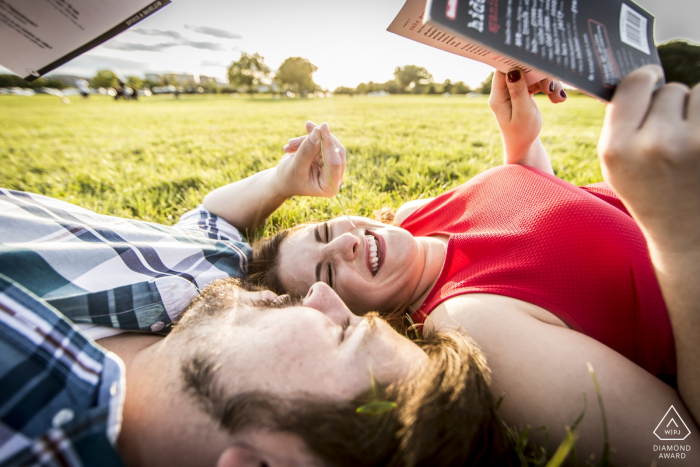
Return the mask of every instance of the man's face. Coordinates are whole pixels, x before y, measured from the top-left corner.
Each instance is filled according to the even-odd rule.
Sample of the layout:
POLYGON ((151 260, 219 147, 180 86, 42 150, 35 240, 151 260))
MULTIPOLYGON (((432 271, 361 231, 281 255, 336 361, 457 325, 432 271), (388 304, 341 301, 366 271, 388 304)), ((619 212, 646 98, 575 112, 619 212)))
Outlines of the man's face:
POLYGON ((387 384, 408 378, 428 360, 427 355, 416 345, 396 332, 383 320, 374 316, 360 317, 353 315, 336 294, 325 283, 315 283, 301 304, 282 308, 245 305, 251 301, 249 293, 240 291, 237 298, 225 310, 198 322, 191 330, 200 341, 194 348, 205 349, 209 359, 217 362, 217 382, 232 392, 265 391, 282 396, 303 393, 316 394, 334 399, 350 399, 371 388, 373 378, 378 384, 387 384))

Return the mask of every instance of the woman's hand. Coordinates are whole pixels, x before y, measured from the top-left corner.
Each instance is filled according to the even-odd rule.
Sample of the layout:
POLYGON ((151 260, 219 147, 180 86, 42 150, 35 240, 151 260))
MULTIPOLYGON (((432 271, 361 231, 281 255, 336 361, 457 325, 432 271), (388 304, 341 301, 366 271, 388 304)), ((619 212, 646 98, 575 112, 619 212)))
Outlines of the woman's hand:
POLYGON ((281 189, 286 197, 301 195, 327 197, 333 196, 342 183, 346 162, 346 150, 338 140, 331 132, 327 122, 319 126, 310 121, 305 124, 308 135, 290 139, 288 144, 284 146, 285 154, 276 169, 276 175, 279 181, 281 189), (328 177, 321 153, 321 138, 323 142, 323 154, 333 185, 329 182, 328 177))
POLYGON ((534 94, 541 91, 548 95, 551 101, 557 103, 566 99, 566 94, 562 92, 560 83, 547 79, 528 87, 522 70, 515 68, 505 74, 499 71, 494 73, 489 104, 495 116, 502 135, 506 164, 519 164, 534 167, 553 174, 549 158, 539 138, 542 125, 542 115, 533 97, 534 94))

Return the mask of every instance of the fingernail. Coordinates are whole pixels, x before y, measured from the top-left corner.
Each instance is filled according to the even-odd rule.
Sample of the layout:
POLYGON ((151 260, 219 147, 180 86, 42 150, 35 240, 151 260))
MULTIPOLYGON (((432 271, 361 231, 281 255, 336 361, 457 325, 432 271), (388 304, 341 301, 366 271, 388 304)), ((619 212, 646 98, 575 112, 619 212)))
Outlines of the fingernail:
POLYGON ((556 86, 554 81, 553 81, 551 82, 550 83, 549 88, 550 92, 554 92, 555 89, 555 85, 556 86))
POLYGON ((560 96, 564 99, 568 98, 567 97, 567 94, 565 90, 562 89, 560 93, 560 96))
POLYGON ((319 136, 319 132, 318 127, 316 128, 314 128, 309 137, 310 141, 314 144, 318 143, 320 138, 319 136))
POLYGON ((519 70, 513 70, 509 72, 508 72, 507 76, 510 83, 514 83, 520 80, 521 76, 521 74, 519 70))

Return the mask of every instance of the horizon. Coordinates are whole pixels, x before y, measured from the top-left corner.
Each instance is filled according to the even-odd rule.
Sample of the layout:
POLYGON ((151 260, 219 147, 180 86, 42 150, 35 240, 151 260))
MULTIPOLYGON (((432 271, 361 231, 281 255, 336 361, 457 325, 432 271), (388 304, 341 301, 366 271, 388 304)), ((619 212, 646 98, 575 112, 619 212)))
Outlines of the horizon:
MULTIPOLYGON (((341 86, 355 88, 358 84, 370 82, 383 83, 392 79, 395 67, 414 65, 426 68, 433 76, 436 83, 462 81, 471 87, 476 87, 494 70, 489 66, 432 48, 389 33, 386 29, 406 0, 357 0, 349 5, 344 2, 325 2, 321 0, 298 0, 294 2, 245 2, 241 0, 208 0, 205 7, 194 0, 175 0, 161 11, 137 24, 132 28, 51 72, 46 75, 70 75, 91 78, 101 69, 109 69, 122 78, 133 76, 143 77, 147 74, 186 74, 216 78, 222 85, 227 83, 227 67, 240 58, 241 52, 261 54, 272 71, 276 70, 285 58, 299 56, 305 58, 318 67, 313 79, 321 88, 331 91, 341 86)), ((700 14, 700 4, 692 0, 640 0, 636 2, 656 15, 656 43, 678 38, 700 43, 700 30, 692 23, 700 14)), ((0 73, 12 73, 0 65, 0 73)))

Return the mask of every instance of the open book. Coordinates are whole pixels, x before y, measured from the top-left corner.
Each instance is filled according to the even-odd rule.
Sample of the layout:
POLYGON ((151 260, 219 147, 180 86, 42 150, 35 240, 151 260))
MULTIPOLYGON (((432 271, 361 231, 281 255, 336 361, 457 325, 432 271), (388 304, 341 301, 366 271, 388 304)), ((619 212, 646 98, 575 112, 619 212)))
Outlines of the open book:
POLYGON ((388 31, 436 48, 488 64, 504 72, 515 66, 523 68, 529 85, 548 76, 561 80, 598 99, 609 101, 617 84, 626 74, 646 64, 661 64, 653 39, 654 17, 630 0, 408 0, 389 27, 388 31))
POLYGON ((169 4, 171 0, 10 0, 0 0, 0 64, 27 80, 31 81, 108 40, 169 4))

